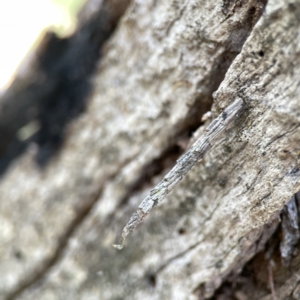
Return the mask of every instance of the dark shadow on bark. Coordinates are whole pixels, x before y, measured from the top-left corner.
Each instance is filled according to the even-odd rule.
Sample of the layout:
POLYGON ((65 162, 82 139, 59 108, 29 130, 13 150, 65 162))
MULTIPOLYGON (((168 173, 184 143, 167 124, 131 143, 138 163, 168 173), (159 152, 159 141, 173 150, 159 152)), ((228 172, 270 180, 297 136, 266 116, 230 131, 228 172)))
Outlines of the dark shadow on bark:
POLYGON ((4 173, 11 162, 25 151, 30 143, 35 143, 37 147, 36 161, 40 167, 44 167, 54 154, 55 155, 62 145, 66 132, 67 124, 83 112, 92 88, 91 79, 96 69, 98 59, 101 55, 101 48, 113 32, 129 1, 123 1, 116 10, 110 1, 106 1, 99 10, 86 21, 79 25, 77 31, 68 38, 59 38, 53 32, 48 32, 41 43, 34 62, 34 68, 26 79, 17 77, 0 100, 0 175, 4 173), (19 130, 32 122, 37 123, 38 130, 29 137, 23 140, 18 136, 19 130))

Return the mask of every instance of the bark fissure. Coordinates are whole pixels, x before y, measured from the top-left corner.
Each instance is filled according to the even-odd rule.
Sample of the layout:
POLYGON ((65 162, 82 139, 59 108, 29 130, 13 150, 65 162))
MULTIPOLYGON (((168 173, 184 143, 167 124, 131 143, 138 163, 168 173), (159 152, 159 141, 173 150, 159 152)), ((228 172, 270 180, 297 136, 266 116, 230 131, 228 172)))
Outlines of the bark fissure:
POLYGON ((256 246, 253 252, 252 258, 244 263, 239 272, 236 270, 225 277, 222 284, 209 299, 213 300, 232 299, 236 299, 237 294, 243 295, 243 299, 258 299, 271 300, 274 293, 279 294, 279 299, 285 299, 285 297, 292 296, 298 299, 299 292, 298 287, 299 277, 292 278, 295 271, 299 268, 300 258, 298 249, 300 244, 299 228, 300 224, 299 219, 300 214, 299 207, 299 192, 291 197, 291 199, 284 207, 281 213, 281 222, 279 219, 277 227, 273 234, 261 245, 259 240, 263 240, 263 232, 254 244, 256 246), (296 204, 297 210, 296 215, 286 213, 292 204, 296 204), (290 284, 286 282, 288 278, 282 276, 285 272, 292 275, 290 284), (272 279, 270 282, 270 268, 272 268, 272 279), (255 293, 253 288, 255 285, 255 293))
POLYGON ((270 146, 270 145, 284 137, 289 135, 289 134, 294 132, 296 129, 300 127, 300 125, 296 125, 295 127, 290 130, 286 131, 285 133, 281 134, 280 135, 273 138, 265 147, 266 148, 270 146))

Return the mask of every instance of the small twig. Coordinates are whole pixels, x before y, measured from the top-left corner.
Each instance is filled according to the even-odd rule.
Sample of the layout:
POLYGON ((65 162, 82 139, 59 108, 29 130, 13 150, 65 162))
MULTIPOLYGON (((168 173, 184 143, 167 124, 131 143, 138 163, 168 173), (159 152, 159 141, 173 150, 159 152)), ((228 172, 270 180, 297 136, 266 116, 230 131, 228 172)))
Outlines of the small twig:
POLYGON ((134 231, 138 224, 140 224, 148 214, 152 208, 161 203, 168 193, 170 193, 178 182, 191 170, 196 163, 202 159, 207 151, 215 145, 217 141, 225 137, 226 133, 231 124, 243 113, 246 108, 246 105, 243 100, 239 98, 230 105, 215 119, 212 122, 207 128, 204 133, 192 146, 189 151, 180 157, 177 161, 177 163, 173 168, 155 188, 151 190, 149 196, 146 197, 139 206, 137 211, 132 215, 129 221, 123 230, 120 245, 112 245, 118 249, 123 249, 126 237, 134 231))
POLYGON ((272 262, 270 262, 268 266, 268 271, 269 283, 272 295, 272 299, 274 300, 278 300, 277 299, 274 286, 273 273, 272 266, 272 262))

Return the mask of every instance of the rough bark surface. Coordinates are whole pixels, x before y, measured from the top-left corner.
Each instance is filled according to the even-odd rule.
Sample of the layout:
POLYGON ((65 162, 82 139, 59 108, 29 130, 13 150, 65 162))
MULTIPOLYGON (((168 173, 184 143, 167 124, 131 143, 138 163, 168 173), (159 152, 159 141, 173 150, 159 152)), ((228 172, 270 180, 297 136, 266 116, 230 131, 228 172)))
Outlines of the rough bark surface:
MULTIPOLYGON (((266 243, 274 233, 280 221, 280 212, 293 194, 300 190, 300 168, 299 164, 300 142, 300 1, 269 0, 267 4, 260 0, 240 1, 136 1, 132 2, 119 24, 118 28, 102 52, 102 57, 93 80, 94 90, 86 110, 68 126, 68 134, 59 153, 42 169, 37 166, 34 159, 36 149, 33 145, 6 170, 0 181, 0 275, 0 299, 207 299, 213 297, 217 289, 233 274, 237 274, 254 255, 265 248, 266 243), (141 201, 172 167, 178 154, 173 151, 176 146, 186 144, 192 130, 200 126, 202 131, 210 123, 201 124, 201 116, 212 106, 213 117, 217 115, 238 97, 247 101, 249 109, 221 142, 187 175, 166 199, 130 237, 125 248, 121 252, 111 247, 116 243, 124 226, 141 201), (158 166, 160 173, 150 177, 151 169, 158 166)), ((290 294, 299 297, 299 274, 295 271, 291 276, 284 272, 287 282, 279 284, 278 299, 285 299, 283 290, 291 289, 290 294)), ((273 299, 269 289, 260 295, 261 299, 273 299)), ((298 263, 295 257, 291 263, 296 271, 298 263)), ((252 294, 242 293, 251 300, 252 294)))

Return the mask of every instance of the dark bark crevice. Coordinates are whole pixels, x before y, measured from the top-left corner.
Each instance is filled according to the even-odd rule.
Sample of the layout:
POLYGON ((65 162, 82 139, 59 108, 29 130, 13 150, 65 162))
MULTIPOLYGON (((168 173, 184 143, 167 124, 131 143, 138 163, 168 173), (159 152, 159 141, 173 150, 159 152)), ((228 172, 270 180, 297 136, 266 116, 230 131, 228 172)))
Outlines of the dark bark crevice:
POLYGON ((208 299, 215 300, 220 300, 259 299, 269 295, 272 300, 277 293, 276 290, 283 286, 289 278, 299 270, 300 258, 299 251, 300 247, 299 230, 300 223, 299 220, 300 212, 299 208, 300 198, 300 193, 293 195, 289 203, 285 205, 281 213, 281 222, 272 236, 266 242, 263 250, 255 254, 252 259, 245 264, 241 272, 233 272, 224 279, 222 285, 215 291, 214 296, 208 299), (296 205, 297 209, 296 215, 288 214, 288 207, 294 204, 296 205), (294 230, 297 226, 298 230, 294 230), (288 253, 289 257, 285 254, 288 253))

